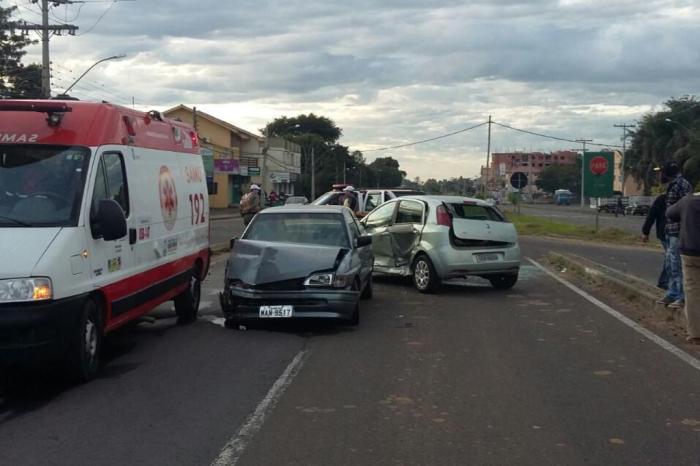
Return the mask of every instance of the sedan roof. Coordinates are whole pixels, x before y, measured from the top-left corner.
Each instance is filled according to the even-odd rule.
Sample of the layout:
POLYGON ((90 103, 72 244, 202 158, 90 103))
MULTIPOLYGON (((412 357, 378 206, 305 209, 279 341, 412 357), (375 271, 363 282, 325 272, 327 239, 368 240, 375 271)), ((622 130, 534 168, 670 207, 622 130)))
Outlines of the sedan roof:
POLYGON ((273 207, 264 209, 265 210, 260 211, 258 215, 263 214, 286 213, 314 213, 318 214, 325 213, 331 213, 342 214, 345 209, 349 210, 347 207, 335 205, 298 205, 292 204, 290 205, 273 207))

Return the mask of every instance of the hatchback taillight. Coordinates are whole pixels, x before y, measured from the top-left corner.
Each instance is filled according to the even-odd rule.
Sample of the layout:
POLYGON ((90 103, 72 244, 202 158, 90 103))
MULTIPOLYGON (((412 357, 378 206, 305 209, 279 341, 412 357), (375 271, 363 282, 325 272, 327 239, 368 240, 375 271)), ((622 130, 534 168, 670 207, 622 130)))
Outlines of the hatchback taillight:
POLYGON ((445 226, 452 227, 452 220, 450 214, 445 206, 439 206, 436 210, 437 224, 445 226))

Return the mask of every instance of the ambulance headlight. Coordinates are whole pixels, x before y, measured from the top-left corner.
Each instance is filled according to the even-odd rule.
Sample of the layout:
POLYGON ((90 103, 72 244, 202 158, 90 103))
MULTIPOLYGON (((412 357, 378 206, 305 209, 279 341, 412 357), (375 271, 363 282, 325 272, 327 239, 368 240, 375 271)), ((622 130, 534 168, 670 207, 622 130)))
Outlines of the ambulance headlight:
POLYGON ((0 280, 0 303, 15 302, 28 302, 50 300, 53 296, 51 282, 49 278, 40 277, 38 278, 26 278, 8 279, 0 280))

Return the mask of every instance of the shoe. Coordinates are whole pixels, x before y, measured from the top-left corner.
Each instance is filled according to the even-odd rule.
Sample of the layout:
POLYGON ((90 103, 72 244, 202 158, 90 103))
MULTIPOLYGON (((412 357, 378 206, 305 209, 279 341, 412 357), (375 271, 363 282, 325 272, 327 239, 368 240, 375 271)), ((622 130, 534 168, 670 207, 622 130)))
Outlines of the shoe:
POLYGON ((674 309, 681 309, 685 307, 685 301, 683 300, 676 300, 668 305, 669 308, 674 309))
POLYGON ((668 297, 669 296, 664 296, 664 297, 656 301, 657 304, 661 304, 665 306, 667 306, 674 302, 674 300, 673 299, 668 297))
POLYGON ((686 338, 686 342, 691 344, 700 345, 700 337, 690 337, 690 336, 686 338))

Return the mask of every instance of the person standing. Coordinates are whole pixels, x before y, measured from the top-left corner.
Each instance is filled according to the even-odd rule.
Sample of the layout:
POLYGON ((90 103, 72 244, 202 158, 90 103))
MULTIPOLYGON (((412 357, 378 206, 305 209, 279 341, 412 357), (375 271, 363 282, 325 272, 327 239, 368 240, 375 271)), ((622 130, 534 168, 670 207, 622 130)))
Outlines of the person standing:
POLYGON ((670 221, 680 222, 680 238, 679 249, 682 260, 685 302, 685 312, 688 335, 687 341, 694 344, 700 344, 700 192, 686 196, 668 209, 667 214, 670 221))
POLYGON ((666 194, 661 194, 654 200, 646 217, 645 222, 642 227, 642 242, 649 242, 649 236, 652 226, 656 226, 656 237, 662 245, 664 249, 664 257, 662 270, 657 283, 657 287, 663 290, 668 290, 668 274, 666 256, 666 252, 668 248, 668 243, 665 232, 666 218, 666 194))
MULTIPOLYGON (((683 275, 679 245, 679 237, 681 226, 679 222, 668 219, 668 214, 665 231, 668 242, 668 247, 666 256, 669 278, 669 285, 665 295, 658 302, 671 308, 680 309, 684 307, 683 275)), ((692 185, 682 176, 679 164, 673 160, 665 164, 662 170, 662 181, 667 181, 668 185, 666 193, 666 204, 667 214, 669 209, 681 199, 692 192, 692 185)))
POLYGON ((240 208, 240 212, 246 227, 249 224, 257 213, 262 210, 260 193, 262 188, 256 184, 252 184, 250 187, 250 191, 241 199, 240 208))
POLYGON ((357 198, 355 194, 355 190, 353 186, 348 186, 343 189, 344 193, 344 198, 342 204, 344 206, 350 208, 353 212, 357 212, 358 203, 357 198))

